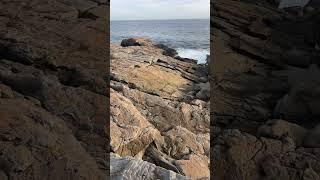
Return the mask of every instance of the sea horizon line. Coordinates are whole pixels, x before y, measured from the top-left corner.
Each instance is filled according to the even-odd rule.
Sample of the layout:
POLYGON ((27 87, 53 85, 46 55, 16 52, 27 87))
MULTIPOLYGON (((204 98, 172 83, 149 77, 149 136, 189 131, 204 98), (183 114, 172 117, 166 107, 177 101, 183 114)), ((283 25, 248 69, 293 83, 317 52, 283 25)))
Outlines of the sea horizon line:
POLYGON ((121 20, 123 19, 119 20, 118 19, 116 20, 109 20, 112 21, 168 21, 173 20, 171 21, 178 20, 210 20, 210 18, 196 18, 190 19, 190 18, 188 19, 135 19, 121 20))

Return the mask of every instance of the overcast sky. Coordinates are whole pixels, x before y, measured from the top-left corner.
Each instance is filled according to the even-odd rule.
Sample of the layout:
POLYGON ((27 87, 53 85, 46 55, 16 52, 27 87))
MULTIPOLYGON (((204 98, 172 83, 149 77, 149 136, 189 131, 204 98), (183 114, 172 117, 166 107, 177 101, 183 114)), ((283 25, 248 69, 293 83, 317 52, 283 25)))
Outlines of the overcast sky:
POLYGON ((111 0, 111 20, 145 20, 149 19, 153 20, 156 19, 209 19, 210 13, 210 7, 209 0, 111 0))

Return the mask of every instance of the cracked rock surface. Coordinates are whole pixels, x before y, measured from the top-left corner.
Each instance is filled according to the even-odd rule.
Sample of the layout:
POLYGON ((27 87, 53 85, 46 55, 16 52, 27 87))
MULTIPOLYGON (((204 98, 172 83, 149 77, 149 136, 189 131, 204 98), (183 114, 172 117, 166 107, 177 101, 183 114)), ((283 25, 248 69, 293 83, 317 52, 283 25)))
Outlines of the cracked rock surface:
POLYGON ((151 179, 161 179, 168 180, 172 179, 177 180, 191 180, 191 178, 186 177, 176 173, 172 171, 167 170, 161 167, 155 165, 151 163, 130 157, 121 157, 115 154, 111 154, 111 167, 110 167, 112 179, 117 180, 130 180, 134 179, 138 180, 151 179))
POLYGON ((319 64, 320 52, 316 47, 319 35, 319 7, 311 3, 307 6, 313 6, 313 11, 305 12, 302 18, 291 10, 281 11, 277 9, 277 4, 266 0, 255 1, 247 0, 234 1, 230 0, 217 0, 211 4, 211 37, 213 45, 213 62, 210 67, 212 72, 211 95, 211 159, 212 164, 211 178, 216 179, 241 179, 245 180, 274 179, 288 180, 297 179, 319 179, 320 172, 319 125, 319 118, 320 86, 318 77, 320 71, 319 64))
POLYGON ((46 179, 50 180, 63 179, 105 179, 110 165, 106 163, 109 158, 108 151, 108 135, 107 118, 109 114, 107 110, 108 102, 108 83, 107 79, 109 51, 106 47, 107 21, 107 16, 109 1, 103 0, 32 0, 28 1, 20 0, 2 0, 0 4, 0 120, 0 179, 30 179, 41 180, 46 179))
MULTIPOLYGON (((136 43, 130 43, 133 45, 123 47, 117 44, 111 44, 111 93, 110 97, 111 101, 111 150, 122 157, 122 161, 128 161, 128 157, 134 158, 126 168, 126 177, 133 177, 131 173, 135 172, 136 178, 142 178, 146 170, 150 165, 150 170, 144 175, 148 178, 155 177, 162 179, 178 179, 183 178, 190 179, 209 179, 209 143, 210 139, 209 132, 210 115, 209 114, 209 94, 208 71, 206 65, 199 65, 195 63, 182 61, 163 54, 163 50, 154 45, 150 40, 145 40, 138 38, 136 39, 147 43, 140 45, 135 45, 136 43), (162 168, 161 173, 166 173, 165 178, 159 175, 152 175, 162 168), (136 162, 143 162, 142 167, 132 168, 137 166, 136 162)), ((111 167, 116 167, 122 162, 111 161, 111 167)), ((116 170, 111 169, 112 178, 120 176, 112 173, 116 170)))
POLYGON ((162 50, 158 48, 123 48, 112 46, 116 53, 112 54, 114 60, 111 77, 111 101, 109 97, 109 50, 107 46, 109 1, 103 0, 5 0, 0 2, 0 137, 0 179, 33 179, 37 180, 76 179, 108 179, 107 174, 111 173, 115 179, 125 179, 125 176, 143 179, 148 176, 152 179, 175 179, 208 178, 209 156, 208 148, 209 136, 208 88, 206 71, 199 70, 205 67, 176 60, 162 55, 162 50), (110 125, 113 131, 109 140, 108 115, 111 119, 110 125), (124 157, 109 156, 110 145, 112 151, 124 157), (110 157, 112 164, 110 173, 108 161, 110 157), (109 99, 111 116, 108 109, 109 99), (128 159, 128 155, 136 159, 128 159), (190 142, 187 136, 192 138, 190 142), (133 166, 127 166, 130 162, 133 166))

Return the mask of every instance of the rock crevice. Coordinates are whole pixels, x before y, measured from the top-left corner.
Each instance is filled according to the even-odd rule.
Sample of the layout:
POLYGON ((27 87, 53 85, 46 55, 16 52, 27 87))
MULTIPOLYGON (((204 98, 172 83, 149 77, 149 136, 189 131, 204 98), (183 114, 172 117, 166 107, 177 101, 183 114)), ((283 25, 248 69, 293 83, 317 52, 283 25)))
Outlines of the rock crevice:
MULTIPOLYGON (((123 157, 129 156, 146 161, 155 165, 174 172, 186 178, 201 179, 209 179, 209 139, 209 84, 206 83, 208 71, 206 66, 182 60, 176 59, 164 53, 164 49, 157 46, 150 40, 139 38, 132 38, 127 40, 122 41, 121 45, 111 44, 111 72, 112 76, 111 81, 111 133, 112 151, 123 157)), ((142 174, 137 174, 138 179, 142 174)))

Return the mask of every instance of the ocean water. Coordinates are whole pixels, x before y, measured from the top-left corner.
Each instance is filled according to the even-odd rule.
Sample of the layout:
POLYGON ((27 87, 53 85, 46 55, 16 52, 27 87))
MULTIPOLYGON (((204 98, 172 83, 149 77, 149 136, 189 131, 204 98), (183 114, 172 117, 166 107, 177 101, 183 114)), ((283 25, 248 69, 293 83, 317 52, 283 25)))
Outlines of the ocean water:
POLYGON ((190 58, 198 60, 198 63, 205 63, 207 53, 210 54, 210 23, 209 19, 199 19, 195 20, 145 20, 123 21, 111 21, 111 27, 110 31, 111 35, 111 43, 120 43, 122 39, 133 37, 146 37, 151 39, 157 43, 162 43, 172 48, 176 49, 181 57, 190 58))

